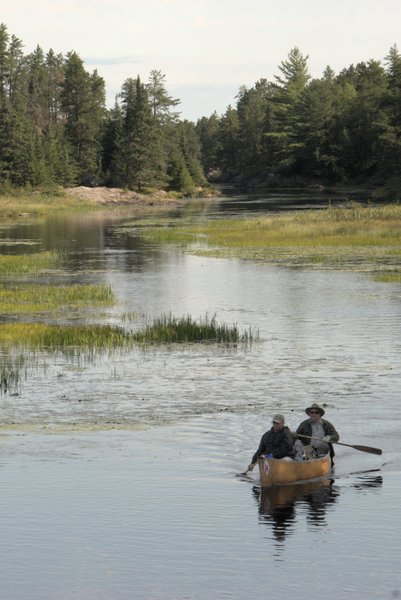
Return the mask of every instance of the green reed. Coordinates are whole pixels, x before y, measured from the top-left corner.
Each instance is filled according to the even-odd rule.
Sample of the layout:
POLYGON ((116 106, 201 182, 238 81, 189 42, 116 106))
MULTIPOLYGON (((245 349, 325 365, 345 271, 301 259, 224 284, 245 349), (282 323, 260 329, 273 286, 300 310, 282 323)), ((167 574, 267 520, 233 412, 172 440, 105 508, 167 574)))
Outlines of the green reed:
POLYGON ((256 336, 251 330, 241 333, 237 325, 218 324, 215 315, 210 320, 208 316, 198 321, 195 320, 189 315, 178 318, 168 314, 155 319, 152 323, 146 324, 143 329, 133 333, 133 336, 136 341, 143 343, 188 343, 193 342, 234 344, 242 343, 251 344, 254 340, 256 336))
POLYGON ((0 324, 0 347, 5 348, 17 347, 32 350, 63 351, 77 349, 104 350, 114 348, 132 346, 133 337, 123 329, 119 327, 107 325, 84 325, 78 326, 46 324, 47 323, 10 323, 0 324))
POLYGON ((115 297, 111 287, 107 285, 74 285, 64 286, 32 284, 28 285, 24 284, 0 286, 0 312, 10 314, 31 313, 36 312, 55 311, 67 308, 78 308, 114 305, 115 301, 115 297))
POLYGON ((46 324, 37 322, 33 323, 8 323, 0 324, 0 349, 23 348, 29 350, 62 351, 71 354, 83 351, 96 352, 119 348, 131 348, 134 343, 146 344, 201 343, 212 343, 234 345, 240 343, 249 345, 259 337, 250 329, 241 333, 237 325, 218 324, 214 316, 211 320, 207 316, 198 322, 189 316, 178 318, 169 315, 157 318, 151 323, 146 324, 144 328, 135 332, 129 332, 120 327, 107 325, 83 325, 79 326, 46 324))

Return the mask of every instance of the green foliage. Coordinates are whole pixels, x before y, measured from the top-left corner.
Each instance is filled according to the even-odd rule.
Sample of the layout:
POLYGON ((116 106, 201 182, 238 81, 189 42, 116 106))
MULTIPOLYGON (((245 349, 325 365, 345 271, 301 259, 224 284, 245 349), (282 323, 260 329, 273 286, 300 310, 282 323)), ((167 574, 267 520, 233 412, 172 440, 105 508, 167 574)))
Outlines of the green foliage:
POLYGON ((53 185, 72 186, 76 184, 93 186, 103 184, 138 190, 167 187, 171 180, 168 173, 171 156, 182 155, 186 164, 176 188, 189 193, 197 185, 206 183, 199 157, 199 144, 194 127, 186 124, 183 133, 176 108, 180 101, 168 94, 164 73, 157 70, 151 71, 147 85, 142 83, 139 78, 129 79, 123 83, 121 92, 113 109, 105 110, 105 81, 96 71, 89 73, 80 57, 73 51, 64 56, 51 50, 45 55, 39 45, 31 54, 24 56, 22 42, 8 33, 6 25, 0 23, 0 186, 30 186, 34 188, 46 188, 53 185))
POLYGON ((400 200, 401 178, 401 56, 394 45, 385 60, 385 67, 378 61, 372 60, 345 68, 337 76, 330 67, 326 68, 321 78, 311 79, 308 72, 307 57, 303 56, 298 48, 292 49, 285 60, 278 66, 279 72, 272 82, 260 78, 252 88, 241 87, 238 92, 236 108, 229 107, 224 115, 200 119, 196 126, 201 143, 203 168, 212 176, 244 183, 267 185, 296 181, 330 183, 367 183, 376 186, 387 186, 392 199, 400 200))

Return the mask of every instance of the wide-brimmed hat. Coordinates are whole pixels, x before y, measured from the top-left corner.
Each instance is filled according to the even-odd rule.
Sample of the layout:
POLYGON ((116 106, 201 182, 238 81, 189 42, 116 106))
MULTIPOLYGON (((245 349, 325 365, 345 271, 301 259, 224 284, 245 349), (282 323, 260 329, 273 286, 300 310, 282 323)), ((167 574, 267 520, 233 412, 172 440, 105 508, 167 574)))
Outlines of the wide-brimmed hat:
POLYGON ((317 404, 315 403, 309 407, 305 409, 306 414, 310 415, 310 411, 314 410, 319 412, 322 417, 325 413, 324 409, 317 404))

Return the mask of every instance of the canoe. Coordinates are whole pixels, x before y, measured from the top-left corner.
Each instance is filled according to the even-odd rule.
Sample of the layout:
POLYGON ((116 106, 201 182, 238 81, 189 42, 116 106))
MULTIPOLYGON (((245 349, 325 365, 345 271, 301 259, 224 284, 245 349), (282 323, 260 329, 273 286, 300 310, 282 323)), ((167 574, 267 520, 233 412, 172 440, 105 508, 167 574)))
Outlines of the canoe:
POLYGON ((296 483, 297 482, 312 480, 327 476, 331 470, 331 462, 330 455, 328 454, 321 457, 304 461, 287 460, 262 457, 258 458, 261 486, 269 486, 296 483))

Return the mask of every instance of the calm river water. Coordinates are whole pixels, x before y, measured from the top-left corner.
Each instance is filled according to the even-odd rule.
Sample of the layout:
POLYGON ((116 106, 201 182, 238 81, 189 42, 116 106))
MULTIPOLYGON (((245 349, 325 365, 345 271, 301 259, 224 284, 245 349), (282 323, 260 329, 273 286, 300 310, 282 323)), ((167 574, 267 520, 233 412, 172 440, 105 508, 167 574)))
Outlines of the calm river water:
MULTIPOLYGON (((154 317, 169 313, 197 318, 216 315, 217 321, 259 330, 260 341, 247 348, 227 349, 210 346, 184 346, 116 353, 101 357, 36 355, 19 357, 22 378, 0 395, 0 565, 0 599, 5 600, 245 600, 296 596, 299 600, 328 599, 393 599, 401 597, 401 527, 398 511, 401 488, 400 456, 401 312, 401 285, 372 282, 368 273, 279 267, 260 262, 196 257, 174 247, 145 243, 139 238, 134 218, 122 220, 94 217, 18 223, 0 228, 0 250, 5 253, 57 249, 64 250, 64 268, 45 279, 62 283, 110 283, 119 301, 114 308, 64 314, 65 322, 129 323, 124 314, 154 317), (336 469, 330 481, 271 491, 260 488, 256 472, 250 477, 240 477, 275 412, 284 412, 290 427, 297 428, 311 402, 325 403, 327 418, 335 424, 344 443, 381 447, 382 457, 336 445, 336 469)), ((295 208, 312 203, 308 198, 259 197, 199 201, 177 212, 175 218, 217 218, 227 214, 295 208)), ((0 356, 3 365, 18 357, 0 356)))

